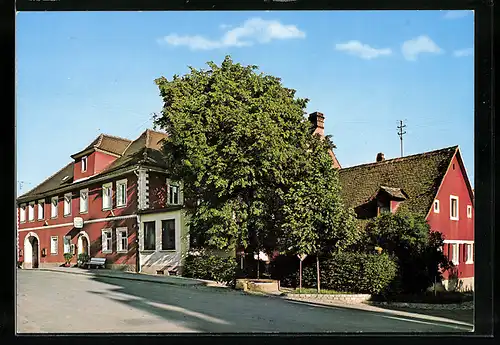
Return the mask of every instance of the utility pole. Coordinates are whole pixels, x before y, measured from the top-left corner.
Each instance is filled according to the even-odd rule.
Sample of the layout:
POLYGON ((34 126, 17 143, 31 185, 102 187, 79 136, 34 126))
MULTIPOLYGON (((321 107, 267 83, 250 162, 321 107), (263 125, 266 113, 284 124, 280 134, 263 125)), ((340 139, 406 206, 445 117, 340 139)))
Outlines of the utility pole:
POLYGON ((403 124, 403 120, 400 120, 400 124, 401 125, 397 126, 398 130, 398 134, 400 138, 401 158, 402 156, 403 158, 403 135, 407 132, 402 130, 407 126, 403 124))

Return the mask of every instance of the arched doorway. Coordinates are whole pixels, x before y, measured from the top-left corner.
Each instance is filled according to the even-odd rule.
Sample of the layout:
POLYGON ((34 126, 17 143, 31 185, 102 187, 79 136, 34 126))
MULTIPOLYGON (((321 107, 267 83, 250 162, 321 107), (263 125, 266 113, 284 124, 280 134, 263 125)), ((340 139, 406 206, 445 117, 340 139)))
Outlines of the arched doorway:
POLYGON ((88 235, 85 231, 81 231, 78 236, 78 254, 80 254, 84 253, 90 256, 90 243, 88 235))
POLYGON ((24 242, 24 268, 30 269, 39 267, 40 249, 40 244, 39 239, 36 233, 31 232, 26 235, 24 242))

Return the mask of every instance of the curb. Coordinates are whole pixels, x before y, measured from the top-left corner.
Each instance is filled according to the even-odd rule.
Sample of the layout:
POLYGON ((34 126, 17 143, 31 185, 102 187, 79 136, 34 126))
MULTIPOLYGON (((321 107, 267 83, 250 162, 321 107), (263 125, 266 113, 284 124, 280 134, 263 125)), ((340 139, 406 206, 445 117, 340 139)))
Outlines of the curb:
POLYGON ((47 269, 43 268, 37 269, 41 271, 46 271, 60 273, 64 273, 78 275, 84 275, 96 277, 102 276, 101 277, 120 279, 127 280, 132 280, 146 282, 163 284, 170 285, 186 287, 199 286, 208 286, 202 282, 193 284, 180 283, 165 281, 150 279, 140 277, 130 276, 131 277, 117 276, 112 274, 100 273, 93 275, 89 273, 83 273, 73 272, 58 270, 47 269))

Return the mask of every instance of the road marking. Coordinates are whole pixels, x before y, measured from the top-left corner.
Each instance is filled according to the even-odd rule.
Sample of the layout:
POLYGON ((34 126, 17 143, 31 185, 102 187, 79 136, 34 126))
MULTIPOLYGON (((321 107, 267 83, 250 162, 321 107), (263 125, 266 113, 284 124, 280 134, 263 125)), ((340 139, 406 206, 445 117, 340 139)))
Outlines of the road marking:
POLYGON ((470 325, 470 327, 466 327, 455 325, 446 324, 434 322, 431 322, 416 320, 409 319, 396 317, 392 316, 388 316, 382 315, 382 317, 392 319, 403 321, 418 323, 425 324, 433 325, 437 326, 446 327, 454 329, 464 330, 466 331, 473 332, 473 325, 470 325))

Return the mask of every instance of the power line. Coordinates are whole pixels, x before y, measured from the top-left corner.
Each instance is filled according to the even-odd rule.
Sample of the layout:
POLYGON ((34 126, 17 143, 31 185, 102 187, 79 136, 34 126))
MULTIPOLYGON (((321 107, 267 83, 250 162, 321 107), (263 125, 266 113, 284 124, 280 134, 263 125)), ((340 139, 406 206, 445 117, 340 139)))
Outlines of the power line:
POLYGON ((403 125, 403 120, 400 120, 400 124, 401 125, 397 126, 398 130, 398 135, 400 138, 401 158, 402 156, 403 158, 403 135, 406 134, 406 131, 403 132, 403 128, 407 127, 405 126, 407 125, 403 125))

